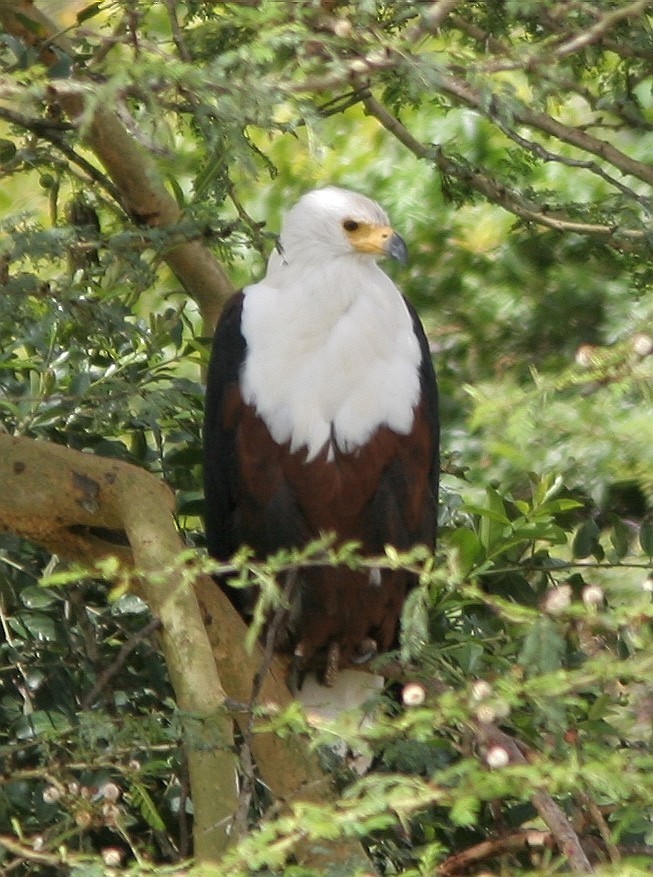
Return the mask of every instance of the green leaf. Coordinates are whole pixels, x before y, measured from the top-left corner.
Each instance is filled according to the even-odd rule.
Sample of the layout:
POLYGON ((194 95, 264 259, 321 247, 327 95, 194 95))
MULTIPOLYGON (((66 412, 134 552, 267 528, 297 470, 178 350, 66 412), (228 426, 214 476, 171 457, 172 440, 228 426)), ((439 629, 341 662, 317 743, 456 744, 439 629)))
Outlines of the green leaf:
POLYGON ((455 551, 461 577, 464 578, 468 575, 480 558, 482 554, 482 546, 479 537, 471 529, 464 527, 459 527, 450 534, 447 539, 447 544, 455 551))
POLYGON ((456 799, 450 811, 450 817, 453 824, 461 826, 471 826, 476 824, 480 808, 480 802, 478 798, 467 795, 462 795, 456 799))
POLYGON ((14 726, 14 732, 18 740, 31 740, 40 737, 48 737, 60 734, 62 732, 70 730, 71 726, 70 721, 59 711, 37 710, 19 719, 14 726))
POLYGON ((553 620, 546 616, 541 616, 532 626, 527 634, 518 657, 518 661, 530 676, 540 673, 549 673, 561 667, 566 647, 558 626, 553 620))
POLYGON ((150 827, 156 830, 161 831, 165 830, 165 824, 158 811, 155 804, 145 786, 136 780, 132 780, 129 787, 129 794, 134 804, 139 810, 144 819, 150 827))
POLYGON ((651 558, 653 558, 653 521, 649 519, 643 522, 640 527, 639 540, 641 547, 646 554, 651 558))
POLYGON ((510 523, 506 513, 504 503, 501 497, 493 487, 486 487, 486 493, 488 501, 488 506, 475 509, 476 513, 480 515, 479 536, 480 543, 488 554, 496 548, 496 544, 502 539, 506 525, 510 523))
POLYGON ((30 610, 26 610, 13 617, 8 620, 9 625, 15 633, 25 639, 31 639, 47 642, 55 642, 59 639, 56 622, 52 617, 42 612, 30 610))
POLYGON ((588 519, 577 530, 572 543, 572 553, 575 558, 583 559, 596 554, 599 547, 598 539, 601 532, 593 519, 588 519))
POLYGON ((29 586, 22 590, 20 594, 20 599, 24 606, 30 609, 45 609, 57 602, 57 598, 54 594, 43 587, 35 586, 29 586))
POLYGON ((613 547, 618 558, 623 558, 628 554, 630 543, 630 534, 628 528, 620 518, 615 518, 610 535, 610 540, 613 547))

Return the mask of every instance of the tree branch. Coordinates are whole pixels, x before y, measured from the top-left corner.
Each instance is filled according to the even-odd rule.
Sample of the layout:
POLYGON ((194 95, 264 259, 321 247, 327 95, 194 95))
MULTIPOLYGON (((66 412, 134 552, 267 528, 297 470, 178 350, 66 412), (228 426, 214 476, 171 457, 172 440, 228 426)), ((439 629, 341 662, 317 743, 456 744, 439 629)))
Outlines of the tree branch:
MULTIPOLYGON (((565 124, 542 112, 533 110, 522 104, 510 104, 509 113, 516 121, 541 131, 581 150, 603 159, 625 174, 633 176, 653 186, 653 166, 634 159, 617 149, 610 143, 593 136, 582 130, 565 124)), ((487 96, 482 94, 458 77, 451 75, 444 75, 439 78, 438 87, 443 91, 484 115, 489 116, 487 96)), ((496 112, 500 99, 496 94, 493 100, 494 105, 493 112, 496 112)))
MULTIPOLYGON (((235 838, 228 831, 238 804, 236 770, 225 700, 249 703, 253 680, 264 658, 258 645, 250 655, 244 649, 246 626, 222 591, 209 576, 202 575, 190 582, 177 558, 185 549, 173 523, 173 496, 156 477, 129 464, 86 454, 59 445, 0 435, 0 530, 27 538, 65 558, 89 565, 118 554, 123 564, 136 566, 143 597, 162 624, 163 650, 180 710, 188 716, 186 743, 195 813, 195 855, 200 862, 217 861, 228 842, 235 838), (115 537, 124 534, 130 545, 115 545, 115 537)), ((284 739, 273 733, 252 734, 252 749, 261 778, 282 807, 298 800, 321 802, 336 799, 337 791, 302 738, 295 735, 284 739)), ((295 854, 305 865, 317 868, 342 860, 370 871, 370 865, 357 840, 342 837, 327 847, 306 842, 295 854)), ((286 667, 275 657, 260 687, 259 703, 285 708, 292 700, 285 683, 286 667)), ((245 733, 249 728, 249 714, 236 714, 245 733)))
POLYGON ((175 570, 175 560, 182 547, 172 516, 173 499, 168 489, 153 476, 131 465, 85 454, 48 443, 0 435, 0 530, 25 537, 69 559, 90 563, 117 553, 124 562, 133 561, 142 577, 143 595, 163 627, 162 644, 180 709, 191 717, 186 723, 188 761, 193 784, 196 819, 195 830, 196 854, 200 860, 213 860, 229 844, 228 823, 237 801, 236 764, 231 750, 231 725, 224 706, 225 697, 193 589, 175 570), (106 535, 126 533, 130 548, 116 546, 106 535))
MULTIPOLYGON (((106 170, 118 192, 121 205, 135 222, 158 228, 166 228, 178 224, 183 217, 175 200, 168 192, 155 164, 126 129, 115 113, 93 102, 93 95, 85 88, 71 89, 66 81, 51 80, 50 96, 77 125, 82 127, 86 141, 106 170), (90 108, 90 121, 86 118, 90 108)), ((223 267, 201 242, 186 241, 166 251, 163 258, 190 296, 197 302, 203 317, 205 335, 211 335, 223 303, 233 291, 233 287, 223 267)), ((49 67, 58 59, 53 45, 73 58, 73 50, 68 40, 59 36, 53 23, 28 0, 0 0, 0 22, 7 31, 39 49, 43 61, 49 67)))
MULTIPOLYGON (((544 789, 536 789, 531 796, 531 802, 549 829, 561 853, 565 855, 573 872, 578 873, 593 873, 593 869, 577 835, 562 809, 544 789)), ((491 723, 477 722, 475 728, 475 734, 478 741, 485 748, 498 746, 505 750, 509 764, 527 764, 528 760, 516 740, 491 723)))
POLYGON ((567 219, 555 212, 548 213, 538 208, 517 193, 476 169, 463 167, 450 158, 437 146, 423 144, 371 94, 363 98, 363 103, 368 113, 376 118, 380 123, 415 155, 436 165, 445 174, 460 179, 495 203, 528 222, 533 222, 561 232, 569 232, 605 238, 606 242, 618 249, 626 249, 631 242, 643 242, 647 237, 645 230, 621 228, 599 224, 579 222, 567 219))

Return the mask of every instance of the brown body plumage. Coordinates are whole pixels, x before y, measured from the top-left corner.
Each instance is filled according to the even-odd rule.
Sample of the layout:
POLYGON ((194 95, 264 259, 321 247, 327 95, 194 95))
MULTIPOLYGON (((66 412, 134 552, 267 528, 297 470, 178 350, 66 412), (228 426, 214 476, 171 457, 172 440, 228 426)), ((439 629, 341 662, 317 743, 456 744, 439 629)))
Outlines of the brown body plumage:
MULTIPOLYGON (((310 209, 289 218, 287 239, 282 232, 282 255, 274 254, 265 279, 235 296, 225 309, 216 332, 207 388, 205 437, 206 525, 210 553, 226 560, 242 544, 250 545, 261 559, 280 548, 303 545, 325 533, 334 533, 340 542, 357 540, 364 555, 380 555, 388 543, 402 550, 418 544, 434 545, 438 470, 437 392, 426 340, 417 315, 375 263, 379 254, 403 255, 403 246, 376 204, 351 193, 330 189, 308 195, 310 209), (375 322, 377 309, 389 312, 375 322), (362 386, 358 404, 349 404, 362 386)), ((326 566, 301 570, 278 645, 291 651, 303 666, 319 668, 328 684, 337 668, 356 662, 395 645, 399 615, 413 577, 403 570, 362 571, 326 566)), ((234 592, 234 601, 243 608, 246 595, 234 592)))

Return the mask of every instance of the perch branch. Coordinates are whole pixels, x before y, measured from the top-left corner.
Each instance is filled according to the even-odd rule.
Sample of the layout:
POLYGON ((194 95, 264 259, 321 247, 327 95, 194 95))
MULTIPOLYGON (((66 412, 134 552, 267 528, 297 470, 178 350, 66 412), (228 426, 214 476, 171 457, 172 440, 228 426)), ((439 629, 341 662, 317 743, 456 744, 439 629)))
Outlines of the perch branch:
POLYGON ((224 695, 194 592, 174 570, 174 561, 182 546, 172 517, 173 499, 166 487, 147 472, 118 461, 100 458, 48 443, 0 435, 0 530, 27 538, 62 556, 88 564, 117 553, 123 562, 133 561, 142 577, 143 595, 162 626, 162 645, 180 709, 189 716, 186 742, 196 810, 195 842, 198 859, 212 860, 229 844, 228 823, 237 800, 236 765, 231 750, 231 725, 224 707, 224 695), (131 548, 115 545, 113 540, 124 533, 131 548))
MULTIPOLYGON (((198 576, 191 588, 176 560, 184 548, 172 518, 173 499, 167 488, 150 473, 125 463, 26 438, 0 435, 0 530, 27 538, 67 559, 90 565, 117 554, 124 565, 134 564, 141 575, 142 594, 162 626, 163 649, 180 709, 194 718, 186 740, 195 814, 195 853, 199 861, 217 861, 227 841, 232 839, 228 832, 238 802, 225 692, 231 701, 249 703, 253 679, 264 657, 260 646, 250 654, 244 651, 245 624, 210 576, 198 576), (127 536, 128 545, 116 545, 121 535, 127 536)), ((299 800, 321 802, 335 799, 336 789, 300 736, 283 739, 272 733, 252 734, 252 750, 260 776, 281 807, 299 800)), ((357 841, 346 837, 314 849, 308 841, 295 855, 304 865, 319 868, 336 861, 370 871, 370 865, 357 841)), ((292 700, 285 683, 286 669, 276 657, 261 684, 259 702, 284 708, 292 700)), ((236 716, 246 733, 250 723, 247 713, 236 716)))

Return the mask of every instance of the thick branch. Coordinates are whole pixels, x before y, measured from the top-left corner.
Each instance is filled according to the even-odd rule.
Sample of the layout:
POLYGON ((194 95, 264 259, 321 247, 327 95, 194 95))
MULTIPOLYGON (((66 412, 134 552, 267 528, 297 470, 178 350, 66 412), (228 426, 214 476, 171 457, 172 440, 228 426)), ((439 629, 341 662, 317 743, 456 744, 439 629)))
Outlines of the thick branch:
POLYGON ((195 848, 200 861, 215 859, 229 842, 228 824, 237 802, 236 763, 231 751, 231 725, 224 708, 224 694, 194 592, 174 571, 174 562, 182 546, 172 516, 173 498, 164 485, 151 475, 135 467, 42 442, 0 435, 0 530, 21 535, 65 557, 87 563, 117 553, 113 540, 125 533, 132 550, 123 545, 117 552, 124 562, 132 559, 143 576, 142 585, 145 599, 162 624, 162 644, 179 708, 194 719, 187 720, 187 751, 196 813, 195 848))
MULTIPOLYGON (((180 710, 196 718, 189 725, 187 743, 195 817, 195 849, 199 861, 215 861, 230 836, 226 833, 237 807, 234 758, 224 745, 230 742, 224 707, 226 694, 234 701, 248 703, 253 679, 264 658, 258 646, 251 655, 244 652, 245 625, 223 593, 208 576, 200 576, 191 589, 176 561, 184 547, 173 523, 173 498, 165 486, 149 473, 125 463, 86 454, 49 443, 0 435, 0 529, 29 539, 66 558, 89 564, 117 553, 125 564, 134 563, 142 578, 143 595, 163 627, 163 648, 180 710), (115 544, 125 535, 130 546, 115 544)), ((335 799, 337 793, 330 777, 324 774, 302 737, 281 738, 273 733, 254 733, 252 746, 261 778, 281 806, 297 800, 321 802, 335 799)), ((371 870, 358 842, 347 838, 313 850, 309 843, 295 853, 301 861, 316 868, 339 862, 371 870)), ((292 700, 285 683, 286 668, 275 658, 261 686, 260 702, 284 707, 292 700)), ((237 717, 247 728, 248 716, 237 717)))
MULTIPOLYGON (((137 223, 159 228, 173 227, 181 220, 182 214, 175 200, 166 188, 154 162, 127 131, 114 112, 96 105, 89 124, 84 129, 87 143, 101 162, 119 193, 122 206, 137 223)), ((198 304, 203 317, 205 334, 211 335, 223 303, 233 291, 233 287, 223 267, 201 242, 181 242, 164 254, 165 261, 188 293, 198 304)), ((68 41, 56 36, 56 27, 28 0, 0 0, 0 22, 6 31, 39 48, 43 62, 49 66, 56 62, 57 55, 52 46, 72 56, 72 49, 68 41)), ((51 95, 72 120, 81 124, 88 104, 81 89, 71 94, 65 83, 57 90, 57 80, 52 80, 51 95)))

